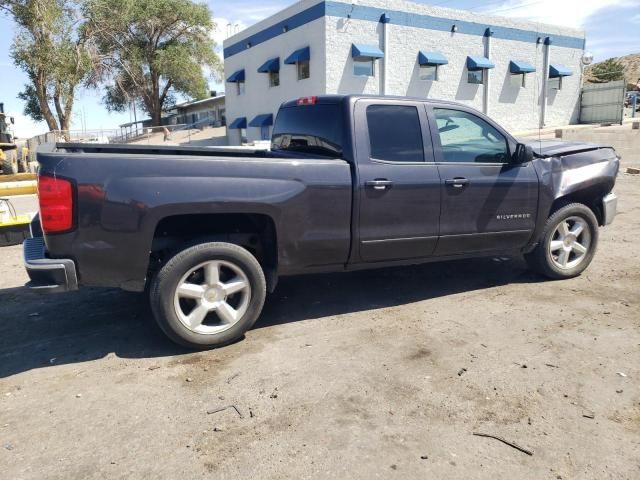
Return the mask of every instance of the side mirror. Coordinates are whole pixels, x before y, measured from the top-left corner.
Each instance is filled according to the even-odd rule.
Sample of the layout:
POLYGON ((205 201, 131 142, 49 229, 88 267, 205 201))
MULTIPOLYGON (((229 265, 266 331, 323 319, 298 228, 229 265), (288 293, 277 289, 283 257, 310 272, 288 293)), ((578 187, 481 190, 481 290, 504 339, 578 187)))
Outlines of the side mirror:
POLYGON ((533 160, 534 156, 533 148, 529 145, 521 143, 517 143, 516 150, 514 156, 514 163, 523 164, 529 162, 533 160))
POLYGON ((10 117, 10 120, 11 124, 15 124, 15 120, 14 117, 10 117))

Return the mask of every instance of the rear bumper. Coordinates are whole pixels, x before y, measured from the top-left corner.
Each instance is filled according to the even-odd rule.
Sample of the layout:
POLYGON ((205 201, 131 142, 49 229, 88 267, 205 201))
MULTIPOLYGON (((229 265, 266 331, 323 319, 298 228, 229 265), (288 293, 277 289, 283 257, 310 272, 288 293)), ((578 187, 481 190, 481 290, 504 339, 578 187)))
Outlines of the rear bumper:
POLYGON ((76 290, 78 289, 78 284, 76 270, 74 262, 69 259, 51 259, 46 257, 44 239, 41 237, 27 238, 23 243, 24 265, 30 279, 26 286, 35 291, 46 293, 53 293, 76 290))
POLYGON ((612 223, 615 216, 617 212, 617 197, 615 193, 611 192, 603 198, 602 205, 603 203, 603 225, 608 225, 612 223))

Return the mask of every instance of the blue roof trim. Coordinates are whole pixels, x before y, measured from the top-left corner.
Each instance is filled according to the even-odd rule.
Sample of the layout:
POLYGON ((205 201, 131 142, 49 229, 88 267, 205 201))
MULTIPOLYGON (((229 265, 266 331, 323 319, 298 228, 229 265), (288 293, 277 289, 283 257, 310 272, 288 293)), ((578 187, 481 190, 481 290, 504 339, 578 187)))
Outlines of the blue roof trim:
POLYGON ((534 66, 527 62, 519 60, 511 60, 510 63, 510 73, 514 74, 527 73, 531 73, 536 71, 536 68, 534 66))
POLYGON ((363 57, 370 58, 384 58, 384 53, 378 46, 372 45, 357 44, 353 43, 351 51, 353 58, 363 57))
POLYGON ((317 4, 272 25, 238 42, 228 46, 223 51, 224 59, 247 49, 247 45, 254 46, 269 40, 325 16, 326 10, 324 1, 317 4))
POLYGON ((367 20, 378 22, 381 14, 385 13, 389 16, 391 24, 450 32, 452 25, 456 24, 458 28, 457 33, 485 36, 488 26, 493 32, 492 37, 527 42, 536 43, 539 36, 553 36, 554 45, 558 46, 584 49, 585 38, 550 34, 542 32, 479 23, 412 13, 404 11, 398 11, 334 1, 326 1, 326 15, 346 18, 348 14, 353 19, 367 20))
POLYGON ((244 82, 245 80, 245 70, 243 69, 235 72, 229 77, 228 77, 226 81, 231 83, 236 82, 244 82))
POLYGON ((263 65, 258 68, 257 72, 261 73, 278 72, 279 72, 280 68, 280 61, 279 57, 275 57, 266 61, 263 65))
POLYGON ((549 67, 549 78, 555 78, 560 77, 569 76, 573 75, 573 71, 570 69, 564 66, 551 64, 549 67))
POLYGON ((238 117, 227 127, 230 129, 244 129, 248 126, 247 125, 246 117, 238 117))
POLYGON ((490 60, 485 57, 477 56, 471 57, 473 56, 467 56, 467 69, 470 70, 491 69, 496 67, 490 60))
POLYGON ((306 61, 310 61, 310 47, 305 47, 295 51, 284 60, 284 64, 294 64, 298 62, 306 61))
MULTIPOLYGON (((481 36, 485 36, 488 25, 480 23, 457 20, 378 8, 334 1, 326 1, 317 4, 272 25, 242 40, 224 48, 224 59, 254 46, 269 40, 324 16, 351 18, 379 23, 383 14, 388 22, 392 24, 409 26, 419 28, 450 32, 453 22, 458 26, 457 33, 481 36)), ((493 37, 498 38, 533 43, 537 43, 538 37, 552 36, 548 33, 492 25, 493 37)), ((579 37, 553 35, 553 42, 555 46, 580 49, 585 49, 585 38, 579 37)))
POLYGON ((258 127, 269 126, 273 125, 273 114, 260 114, 255 117, 249 124, 250 127, 258 127))
POLYGON ((442 54, 438 52, 431 52, 419 51, 418 56, 418 61, 420 65, 441 65, 448 64, 448 59, 442 54))

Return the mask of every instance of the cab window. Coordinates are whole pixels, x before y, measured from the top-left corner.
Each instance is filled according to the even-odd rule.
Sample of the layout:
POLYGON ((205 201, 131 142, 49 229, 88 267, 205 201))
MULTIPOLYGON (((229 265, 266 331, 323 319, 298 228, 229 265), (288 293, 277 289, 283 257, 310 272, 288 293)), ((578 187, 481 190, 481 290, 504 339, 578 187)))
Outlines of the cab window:
POLYGON ((375 159, 398 162, 424 162, 424 151, 420 121, 417 108, 413 106, 393 105, 369 105, 366 111, 370 145, 370 156, 375 159))
POLYGON ((448 162, 483 163, 507 163, 509 158, 509 149, 507 139, 496 129, 487 122, 473 114, 458 110, 434 108, 438 133, 440 140, 443 161, 448 162))

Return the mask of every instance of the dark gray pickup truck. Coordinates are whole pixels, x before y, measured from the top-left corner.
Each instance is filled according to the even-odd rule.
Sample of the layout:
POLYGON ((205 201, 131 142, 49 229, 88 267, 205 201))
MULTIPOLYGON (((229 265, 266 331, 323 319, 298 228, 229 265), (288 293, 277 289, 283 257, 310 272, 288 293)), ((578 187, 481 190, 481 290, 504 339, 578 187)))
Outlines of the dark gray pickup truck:
POLYGON ((358 96, 318 96, 283 103, 274 125, 271 151, 206 148, 71 144, 50 145, 38 151, 40 213, 32 225, 33 237, 24 242, 25 262, 32 288, 44 291, 68 291, 82 286, 117 287, 132 291, 149 291, 152 310, 161 328, 172 340, 191 347, 221 346, 242 337, 259 317, 267 291, 274 289, 279 276, 382 267, 495 254, 523 254, 533 269, 555 280, 579 275, 591 262, 597 246, 598 228, 611 222, 616 212, 616 197, 612 192, 620 162, 612 147, 544 141, 528 145, 520 143, 492 120, 470 108, 455 103, 418 99, 358 96))

